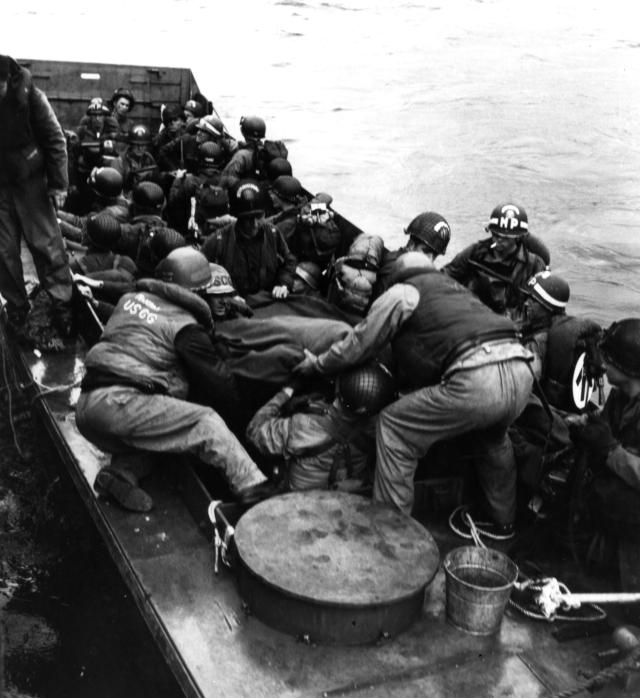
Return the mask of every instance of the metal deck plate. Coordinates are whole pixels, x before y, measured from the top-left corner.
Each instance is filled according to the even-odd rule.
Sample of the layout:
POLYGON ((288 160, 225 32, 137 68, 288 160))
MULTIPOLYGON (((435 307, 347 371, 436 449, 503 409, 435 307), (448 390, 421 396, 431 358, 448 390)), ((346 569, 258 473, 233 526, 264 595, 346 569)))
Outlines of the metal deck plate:
POLYGON ((390 507, 356 495, 334 491, 311 491, 287 494, 270 499, 254 507, 240 519, 236 528, 235 539, 239 561, 239 580, 241 592, 252 612, 268 624, 295 635, 307 636, 311 641, 350 644, 366 642, 397 633, 420 616, 425 589, 437 572, 439 561, 438 548, 430 533, 419 523, 390 507))

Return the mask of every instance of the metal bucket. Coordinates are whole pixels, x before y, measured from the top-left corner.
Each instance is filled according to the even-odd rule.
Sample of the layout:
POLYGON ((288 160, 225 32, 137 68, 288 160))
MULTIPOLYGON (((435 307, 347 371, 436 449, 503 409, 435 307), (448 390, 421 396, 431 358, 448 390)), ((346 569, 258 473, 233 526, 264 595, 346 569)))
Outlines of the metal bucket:
POLYGON ((446 613, 448 621, 456 627, 476 635, 491 635, 499 630, 505 608, 518 573, 517 565, 508 557, 499 551, 471 546, 465 546, 450 551, 445 558, 443 565, 446 577, 446 613))

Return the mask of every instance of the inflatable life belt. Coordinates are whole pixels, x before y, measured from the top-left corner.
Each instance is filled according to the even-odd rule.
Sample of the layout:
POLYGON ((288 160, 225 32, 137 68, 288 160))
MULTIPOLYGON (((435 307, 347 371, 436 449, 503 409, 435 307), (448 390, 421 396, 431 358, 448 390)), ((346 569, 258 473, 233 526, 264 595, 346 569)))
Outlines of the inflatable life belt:
POLYGON ((382 238, 376 235, 370 235, 362 233, 354 240, 349 248, 347 255, 336 260, 333 266, 331 273, 328 294, 328 300, 344 310, 361 315, 365 314, 373 298, 373 291, 377 278, 377 274, 383 257, 384 245, 382 238))
POLYGON ((597 346, 602 330, 598 324, 588 319, 571 317, 567 316, 552 326, 549 331, 544 372, 541 384, 542 389, 547 399, 552 406, 565 411, 576 413, 584 410, 597 384, 598 361, 597 356, 597 346))

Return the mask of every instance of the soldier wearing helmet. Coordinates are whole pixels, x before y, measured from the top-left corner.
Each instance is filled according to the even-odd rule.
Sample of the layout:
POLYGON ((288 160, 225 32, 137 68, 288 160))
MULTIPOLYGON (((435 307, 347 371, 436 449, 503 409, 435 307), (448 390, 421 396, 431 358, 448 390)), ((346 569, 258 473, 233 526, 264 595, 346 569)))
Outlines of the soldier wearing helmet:
POLYGON ((392 251, 385 248, 383 252, 383 256, 374 287, 373 296, 375 298, 382 294, 388 288, 398 257, 406 252, 415 251, 430 255, 434 258, 445 254, 450 240, 451 234, 450 226, 444 217, 433 211, 426 211, 416 216, 410 223, 404 231, 408 238, 406 245, 398 250, 392 251))
POLYGON ((131 118, 131 113, 135 105, 135 98, 130 90, 121 87, 116 89, 113 93, 109 101, 109 106, 111 109, 111 115, 117 124, 118 128, 117 142, 119 143, 118 148, 118 153, 123 152, 126 145, 126 140, 132 124, 131 118))
POLYGON ((504 314, 516 320, 521 318, 526 297, 525 287, 528 280, 536 273, 545 269, 549 265, 539 255, 528 247, 529 227, 526 211, 520 206, 513 203, 504 203, 493 208, 486 230, 492 236, 472 244, 459 253, 443 270, 449 275, 477 295, 486 305, 499 314, 504 314))
POLYGON ((182 109, 176 105, 167 105, 162 109, 161 116, 162 123, 158 133, 152 138, 152 147, 151 151, 159 166, 164 171, 169 172, 178 169, 179 165, 178 161, 163 161, 160 155, 161 148, 169 143, 183 134, 186 126, 182 109))
POLYGON ((121 233, 118 244, 117 251, 132 258, 142 274, 152 274, 155 266, 149 247, 152 238, 156 230, 168 227, 163 215, 166 202, 163 190, 156 182, 144 181, 137 184, 132 192, 131 213, 131 218, 129 222, 121 226, 121 233))
POLYGON ((532 370, 538 381, 525 409, 512 426, 510 433, 515 451, 520 481, 530 493, 539 495, 545 471, 544 463, 567 449, 569 439, 565 418, 568 413, 579 413, 585 410, 601 371, 597 347, 601 332, 600 326, 594 321, 569 315, 566 311, 571 289, 563 277, 548 271, 541 271, 534 275, 526 285, 527 295, 521 327, 522 343, 533 353, 532 370))
POLYGON ((236 419, 239 395, 234 380, 212 344, 211 335, 213 320, 209 306, 203 297, 214 281, 206 257, 189 246, 173 250, 158 266, 156 278, 139 280, 135 290, 122 296, 106 325, 100 341, 85 356, 86 371, 76 409, 77 426, 81 433, 105 452, 113 454, 111 464, 98 473, 94 486, 99 493, 111 496, 125 509, 143 512, 153 508, 152 500, 139 484, 140 473, 131 467, 131 458, 141 454, 190 454, 222 473, 239 502, 249 505, 274 492, 270 484, 227 425, 236 419), (190 385, 198 387, 198 398, 208 400, 202 404, 188 401, 190 385))
POLYGON ((269 194, 271 204, 269 208, 268 220, 277 227, 289 243, 296 230, 298 216, 302 207, 307 201, 307 197, 299 180, 291 175, 281 175, 270 185, 269 194))
POLYGON ((321 395, 292 397, 294 388, 285 387, 256 412, 246 430, 248 440, 262 455, 283 458, 287 470, 286 478, 292 491, 331 488, 346 490, 362 489, 370 484, 374 460, 373 421, 377 413, 394 399, 396 390, 395 379, 385 366, 377 362, 369 362, 346 371, 337 377, 334 400, 328 399, 321 395))
POLYGON ((291 289, 296 265, 296 261, 281 233, 264 218, 266 194, 261 184, 253 180, 244 180, 237 183, 232 189, 229 196, 231 214, 237 219, 226 227, 217 230, 207 238, 201 249, 210 261, 223 265, 230 272, 234 285, 243 297, 263 291, 269 291, 274 299, 285 299, 291 289))
MULTIPOLYGON (((636 556, 640 533, 640 318, 625 318, 611 324, 603 335, 600 347, 607 378, 612 388, 600 413, 590 412, 572 421, 571 437, 579 452, 583 454, 595 475, 590 500, 600 532, 614 542, 613 550, 617 549, 622 570, 630 564, 626 555, 636 556)), ((628 582, 623 575, 621 580, 623 589, 628 582)))
POLYGON ((406 252, 398 258, 390 287, 372 303, 365 318, 349 331, 347 335, 318 356, 309 353, 294 371, 304 374, 334 375, 375 356, 390 342, 402 397, 380 411, 376 428, 376 469, 373 495, 375 500, 386 502, 410 515, 413 503, 413 481, 419 458, 424 457, 435 443, 472 431, 477 432, 478 473, 486 509, 483 516, 493 537, 505 539, 513 536, 516 510, 516 467, 507 429, 526 404, 533 380, 527 364, 532 355, 519 343, 516 328, 510 319, 493 313, 465 288, 434 267, 435 250, 406 252))
POLYGON ((123 188, 125 195, 129 195, 137 183, 157 177, 159 173, 159 169, 153 156, 150 151, 151 141, 151 134, 149 129, 146 125, 138 123, 131 126, 127 138, 127 145, 125 149, 113 163, 113 167, 123 175, 123 188))
POLYGON ((238 142, 230 136, 225 127, 221 119, 215 114, 211 114, 200 119, 196 126, 197 138, 199 143, 209 140, 218 145, 222 151, 222 160, 220 164, 224 167, 231 159, 233 155, 238 149, 238 142))
POLYGON ((114 218, 121 223, 125 223, 130 220, 129 203, 122 195, 122 176, 116 169, 108 167, 96 167, 91 172, 87 180, 88 202, 87 207, 90 211, 85 215, 78 215, 65 211, 58 211, 58 216, 61 232, 66 239, 76 242, 82 242, 89 214, 105 213, 114 218))
POLYGON ((309 261, 300 261, 296 267, 292 289, 292 293, 314 297, 321 297, 322 293, 321 287, 322 279, 322 270, 316 263, 309 261))
POLYGON ((258 116, 243 116, 240 121, 240 129, 244 139, 223 171, 222 185, 231 188, 240 180, 248 178, 263 180, 268 179, 267 170, 268 162, 278 156, 287 156, 286 146, 280 141, 265 141, 266 125, 263 119, 258 116))

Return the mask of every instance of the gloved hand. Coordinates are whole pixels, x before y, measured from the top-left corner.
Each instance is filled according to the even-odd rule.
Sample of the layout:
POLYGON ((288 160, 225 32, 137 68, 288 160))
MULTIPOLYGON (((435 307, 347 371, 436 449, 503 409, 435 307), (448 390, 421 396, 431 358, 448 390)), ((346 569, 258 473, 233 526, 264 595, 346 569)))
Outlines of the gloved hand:
POLYGON ((569 431, 572 442, 580 449, 588 453, 599 456, 605 455, 617 445, 617 441, 613 435, 610 427, 607 421, 598 415, 592 416, 590 415, 585 425, 576 424, 569 426, 569 431))

